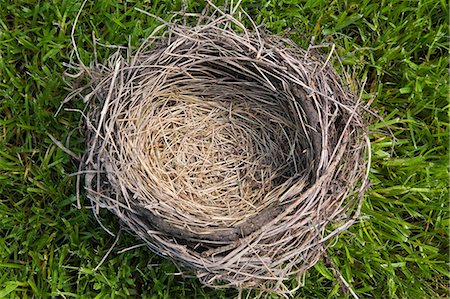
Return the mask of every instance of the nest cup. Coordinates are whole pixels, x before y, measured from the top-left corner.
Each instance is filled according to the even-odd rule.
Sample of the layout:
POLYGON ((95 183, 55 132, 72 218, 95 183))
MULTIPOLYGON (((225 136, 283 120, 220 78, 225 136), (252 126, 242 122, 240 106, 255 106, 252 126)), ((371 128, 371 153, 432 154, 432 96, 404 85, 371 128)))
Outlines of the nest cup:
POLYGON ((117 51, 105 65, 97 65, 89 69, 92 78, 86 125, 87 151, 84 158, 85 182, 88 197, 96 208, 108 208, 156 253, 174 260, 182 269, 195 274, 204 284, 217 287, 255 288, 282 293, 290 293, 284 284, 292 275, 300 275, 317 262, 324 253, 329 241, 351 225, 359 214, 362 195, 366 182, 366 136, 358 99, 348 91, 329 62, 332 55, 323 57, 312 47, 304 51, 291 42, 265 33, 257 29, 248 30, 230 15, 225 14, 193 27, 169 24, 162 35, 153 34, 134 52, 124 57, 117 51))

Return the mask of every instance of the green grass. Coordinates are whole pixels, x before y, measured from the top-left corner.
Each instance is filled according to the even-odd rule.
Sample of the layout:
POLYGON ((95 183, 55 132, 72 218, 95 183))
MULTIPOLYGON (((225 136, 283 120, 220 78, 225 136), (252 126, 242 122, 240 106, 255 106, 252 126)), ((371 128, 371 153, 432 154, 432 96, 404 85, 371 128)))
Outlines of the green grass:
MULTIPOLYGON (((389 1, 355 1, 286 0, 282 1, 244 1, 242 5, 256 21, 275 33, 290 37, 302 46, 306 46, 314 35, 316 43, 334 42, 346 70, 354 78, 353 85, 366 79, 363 98, 372 102, 372 110, 382 118, 373 117, 370 122, 373 162, 370 173, 371 187, 365 198, 361 220, 342 236, 328 251, 343 275, 361 298, 448 298, 449 266, 449 185, 449 146, 448 2, 443 0, 389 1)), ((120 250, 136 244, 135 237, 123 232, 115 249, 98 270, 94 270, 115 240, 101 229, 89 210, 75 210, 75 178, 67 175, 77 170, 77 164, 50 140, 48 133, 56 137, 77 153, 83 152, 83 139, 79 127, 79 115, 63 111, 56 119, 53 115, 68 92, 63 74, 71 53, 70 30, 82 2, 72 0, 52 1, 16 0, 1 0, 0 5, 0 298, 48 298, 52 297, 109 298, 229 298, 236 295, 236 291, 218 291, 201 287, 197 280, 168 274, 177 271, 173 264, 156 256, 143 247, 120 254, 120 250)), ((119 1, 105 0, 88 3, 81 15, 76 32, 81 56, 85 63, 92 61, 92 31, 103 44, 137 45, 159 23, 133 9, 139 7, 168 20, 171 11, 180 9, 179 1, 119 1)), ((296 298, 337 298, 346 297, 327 265, 321 261, 305 276, 305 287, 297 292, 296 298)), ((117 232, 118 226, 109 214, 104 214, 105 225, 117 232)), ((105 58, 114 50, 98 47, 99 61, 105 58)), ((200 11, 204 3, 191 5, 192 10, 200 11)), ((70 103, 74 107, 82 108, 82 103, 70 103)))

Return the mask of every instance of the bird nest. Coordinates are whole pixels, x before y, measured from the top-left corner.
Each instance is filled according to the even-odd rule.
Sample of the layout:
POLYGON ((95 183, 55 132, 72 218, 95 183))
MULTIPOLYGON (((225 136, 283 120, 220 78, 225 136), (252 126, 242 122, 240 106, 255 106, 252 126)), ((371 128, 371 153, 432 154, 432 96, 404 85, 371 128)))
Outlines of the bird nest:
POLYGON ((146 242, 154 252, 170 258, 208 285, 263 289, 283 293, 289 292, 283 283, 294 274, 302 274, 319 260, 330 240, 353 223, 359 214, 362 192, 366 184, 366 138, 359 100, 344 85, 330 63, 331 56, 322 56, 312 47, 305 51, 289 41, 265 33, 258 29, 248 30, 230 15, 225 14, 193 27, 168 24, 163 35, 149 37, 139 49, 123 58, 119 52, 111 56, 107 64, 88 69, 92 79, 86 123, 87 152, 84 158, 85 190, 96 207, 109 209, 133 232, 146 242))

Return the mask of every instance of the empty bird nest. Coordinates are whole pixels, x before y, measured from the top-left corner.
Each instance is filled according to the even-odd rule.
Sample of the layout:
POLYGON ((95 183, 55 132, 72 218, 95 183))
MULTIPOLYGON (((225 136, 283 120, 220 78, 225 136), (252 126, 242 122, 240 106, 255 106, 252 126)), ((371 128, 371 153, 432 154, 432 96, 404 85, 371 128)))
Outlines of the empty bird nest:
POLYGON ((170 258, 184 270, 195 274, 204 284, 219 287, 254 288, 282 293, 290 292, 283 283, 294 275, 300 275, 317 262, 332 239, 352 224, 359 214, 362 194, 366 185, 367 159, 367 141, 360 100, 350 92, 331 65, 332 54, 323 56, 314 47, 304 50, 287 40, 268 34, 257 28, 247 29, 231 15, 223 14, 191 26, 166 23, 162 34, 153 34, 136 50, 126 55, 119 51, 104 64, 84 69, 91 77, 88 107, 85 117, 87 150, 83 162, 87 195, 96 208, 105 208, 113 212, 127 228, 140 237, 157 254, 170 258))

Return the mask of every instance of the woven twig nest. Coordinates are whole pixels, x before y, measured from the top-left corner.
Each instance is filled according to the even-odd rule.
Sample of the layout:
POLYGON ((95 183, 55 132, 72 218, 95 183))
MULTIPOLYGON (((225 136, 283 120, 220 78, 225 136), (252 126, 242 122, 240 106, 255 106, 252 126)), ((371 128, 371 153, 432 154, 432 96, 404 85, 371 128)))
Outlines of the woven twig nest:
POLYGON ((361 197, 365 184, 365 131, 357 98, 346 89, 327 59, 312 49, 304 50, 285 40, 265 34, 257 29, 247 30, 231 16, 224 15, 194 27, 169 24, 164 34, 158 37, 153 35, 136 51, 124 58, 118 53, 111 57, 107 64, 90 68, 92 92, 87 115, 87 152, 84 159, 87 195, 97 207, 109 209, 132 231, 145 241, 154 252, 172 259, 179 265, 197 275, 205 285, 256 288, 283 293, 288 292, 283 283, 293 274, 302 274, 323 255, 329 240, 352 224, 359 213, 361 197))

